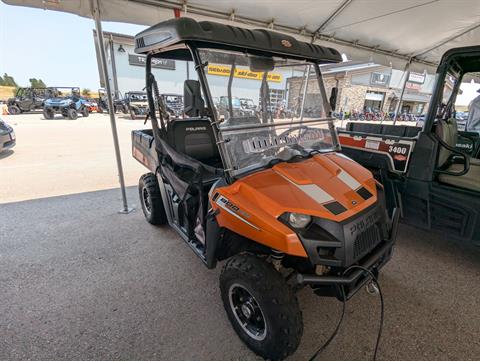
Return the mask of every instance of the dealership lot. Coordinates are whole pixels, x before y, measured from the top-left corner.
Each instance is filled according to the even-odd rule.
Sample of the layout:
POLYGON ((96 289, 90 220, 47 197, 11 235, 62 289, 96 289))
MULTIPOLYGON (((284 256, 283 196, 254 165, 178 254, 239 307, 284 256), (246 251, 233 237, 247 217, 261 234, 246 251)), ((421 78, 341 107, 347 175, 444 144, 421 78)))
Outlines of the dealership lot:
MULTIPOLYGON (((17 146, 10 152, 0 155, 0 203, 0 239, 0 343, 0 358, 12 360, 96 359, 127 360, 257 360, 235 335, 225 315, 218 290, 219 268, 209 272, 170 228, 156 228, 146 223, 139 209, 128 215, 117 214, 121 202, 108 115, 93 115, 73 121, 59 118, 47 122, 39 113, 5 118, 16 130, 17 146)), ((480 265, 480 249, 462 245, 433 234, 401 225, 394 257, 381 275, 386 305, 386 320, 379 360, 477 360, 480 352, 480 316, 478 312, 480 265)), ((371 353, 378 323, 378 299, 361 291, 348 305, 346 319, 338 337, 319 359, 330 360, 366 360, 371 353)), ((299 296, 304 315, 305 329, 302 344, 290 360, 304 360, 328 337, 339 315, 340 304, 334 300, 316 297, 306 288, 299 296)), ((130 130, 144 127, 141 118, 134 121, 118 114, 118 127, 129 201, 138 204, 135 184, 145 170, 130 156, 130 130)))
MULTIPOLYGON (((11 151, 0 154, 0 203, 16 201, 118 187, 117 171, 109 118, 108 114, 92 114, 86 118, 80 117, 76 120, 63 119, 59 114, 52 120, 45 120, 41 113, 2 117, 14 128, 17 138, 17 144, 11 151)), ((130 142, 130 130, 144 128, 143 119, 130 120, 129 115, 117 114, 117 124, 127 185, 137 184, 139 176, 144 168, 131 157, 130 142)))

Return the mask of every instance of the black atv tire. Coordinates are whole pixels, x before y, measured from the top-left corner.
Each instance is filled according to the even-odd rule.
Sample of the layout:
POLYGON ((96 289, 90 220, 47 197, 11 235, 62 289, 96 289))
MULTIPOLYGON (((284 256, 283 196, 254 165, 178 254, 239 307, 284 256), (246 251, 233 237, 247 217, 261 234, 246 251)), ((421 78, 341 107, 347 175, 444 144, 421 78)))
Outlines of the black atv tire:
POLYGON ((103 113, 104 111, 104 110, 101 106, 97 106, 97 113, 103 113))
POLYGON ((11 115, 17 115, 22 113, 21 109, 17 106, 15 105, 11 105, 9 106, 8 107, 8 113, 11 115))
POLYGON ((78 117, 78 113, 77 113, 76 109, 70 108, 67 111, 67 115, 70 120, 76 120, 78 117))
POLYGON ((55 113, 53 110, 54 109, 44 109, 43 111, 43 115, 45 119, 50 120, 54 119, 55 113))
POLYGON ((167 223, 167 219, 157 179, 154 173, 146 173, 140 177, 139 184, 139 195, 142 208, 145 218, 150 224, 157 225, 164 225, 167 223))
POLYGON ((299 345, 303 332, 303 321, 297 298, 282 276, 270 264, 251 254, 240 254, 229 259, 223 268, 220 277, 220 287, 223 304, 232 325, 240 338, 252 351, 266 359, 273 360, 282 360, 295 351, 299 345))
POLYGON ((89 111, 87 107, 84 107, 81 112, 83 117, 88 117, 89 115, 89 111))
POLYGON ((136 118, 136 114, 134 110, 132 108, 130 111, 130 116, 132 120, 135 120, 136 118))

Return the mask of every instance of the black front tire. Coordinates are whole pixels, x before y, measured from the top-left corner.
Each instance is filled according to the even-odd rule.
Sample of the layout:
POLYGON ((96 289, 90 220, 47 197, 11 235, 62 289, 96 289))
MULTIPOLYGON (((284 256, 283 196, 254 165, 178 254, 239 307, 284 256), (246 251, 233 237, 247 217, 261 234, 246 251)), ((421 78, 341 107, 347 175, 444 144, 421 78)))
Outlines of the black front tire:
POLYGON ((89 115, 89 111, 87 107, 84 107, 82 110, 82 116, 84 117, 88 117, 89 115))
POLYGON ((135 120, 136 118, 136 114, 134 109, 131 109, 130 112, 130 116, 132 120, 135 120))
POLYGON ((12 106, 8 106, 8 113, 11 115, 17 115, 23 112, 21 110, 18 106, 14 105, 10 105, 12 106))
POLYGON ((46 108, 48 109, 44 109, 43 114, 44 118, 48 120, 50 120, 54 119, 55 113, 52 109, 46 108))
POLYGON ((167 223, 167 219, 157 179, 154 173, 148 173, 141 176, 139 183, 139 196, 145 218, 150 224, 157 225, 164 225, 167 223))
POLYGON ((230 322, 240 338, 252 351, 266 359, 275 360, 283 360, 297 349, 303 333, 303 321, 297 298, 282 276, 268 263, 255 256, 248 254, 240 254, 229 259, 225 265, 220 276, 220 285, 222 300, 230 322), (256 332, 252 332, 249 323, 251 321, 256 332), (246 299, 245 312, 241 298, 246 299), (260 332, 263 321, 265 331, 260 332), (252 304, 254 305, 250 311, 247 310, 252 304), (250 300, 247 294, 252 295, 250 300))
POLYGON ((78 114, 76 110, 77 109, 69 108, 67 111, 67 115, 70 120, 74 120, 78 118, 78 114))

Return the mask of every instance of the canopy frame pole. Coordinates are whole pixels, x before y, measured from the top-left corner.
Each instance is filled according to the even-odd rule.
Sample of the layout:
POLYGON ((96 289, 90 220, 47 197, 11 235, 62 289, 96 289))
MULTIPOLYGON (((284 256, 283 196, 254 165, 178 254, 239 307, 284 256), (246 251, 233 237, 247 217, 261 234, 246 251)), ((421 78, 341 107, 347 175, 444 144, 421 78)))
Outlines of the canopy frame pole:
POLYGON ((406 85, 410 76, 410 72, 411 58, 406 64, 404 72, 405 78, 403 82, 401 93, 397 103, 394 115, 393 124, 394 125, 396 124, 398 113, 401 107, 406 87, 406 85))
POLYGON ((353 0, 345 0, 325 21, 316 29, 313 35, 315 37, 320 33, 336 18, 348 7, 353 0))
POLYGON ((133 211, 133 208, 128 207, 122 163, 115 117, 114 110, 114 105, 110 83, 108 75, 108 71, 105 51, 103 34, 100 11, 99 0, 90 0, 92 16, 94 20, 96 29, 97 41, 99 52, 101 67, 106 89, 109 109, 109 114, 116 159, 119 180, 123 204, 123 208, 118 212, 122 214, 127 214, 133 211))
POLYGON ((472 25, 449 37, 445 38, 439 42, 435 45, 427 49, 424 49, 414 54, 413 57, 416 57, 421 56, 438 48, 462 36, 480 27, 480 23, 477 23, 472 25))

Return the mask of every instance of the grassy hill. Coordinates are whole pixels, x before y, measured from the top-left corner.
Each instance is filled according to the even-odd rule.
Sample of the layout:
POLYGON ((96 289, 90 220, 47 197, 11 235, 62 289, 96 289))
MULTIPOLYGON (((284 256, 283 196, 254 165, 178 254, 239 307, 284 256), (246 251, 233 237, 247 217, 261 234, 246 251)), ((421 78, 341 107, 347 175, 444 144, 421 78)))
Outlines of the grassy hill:
POLYGON ((13 93, 15 88, 13 87, 4 86, 0 86, 0 100, 6 100, 14 95, 14 93, 13 93))

